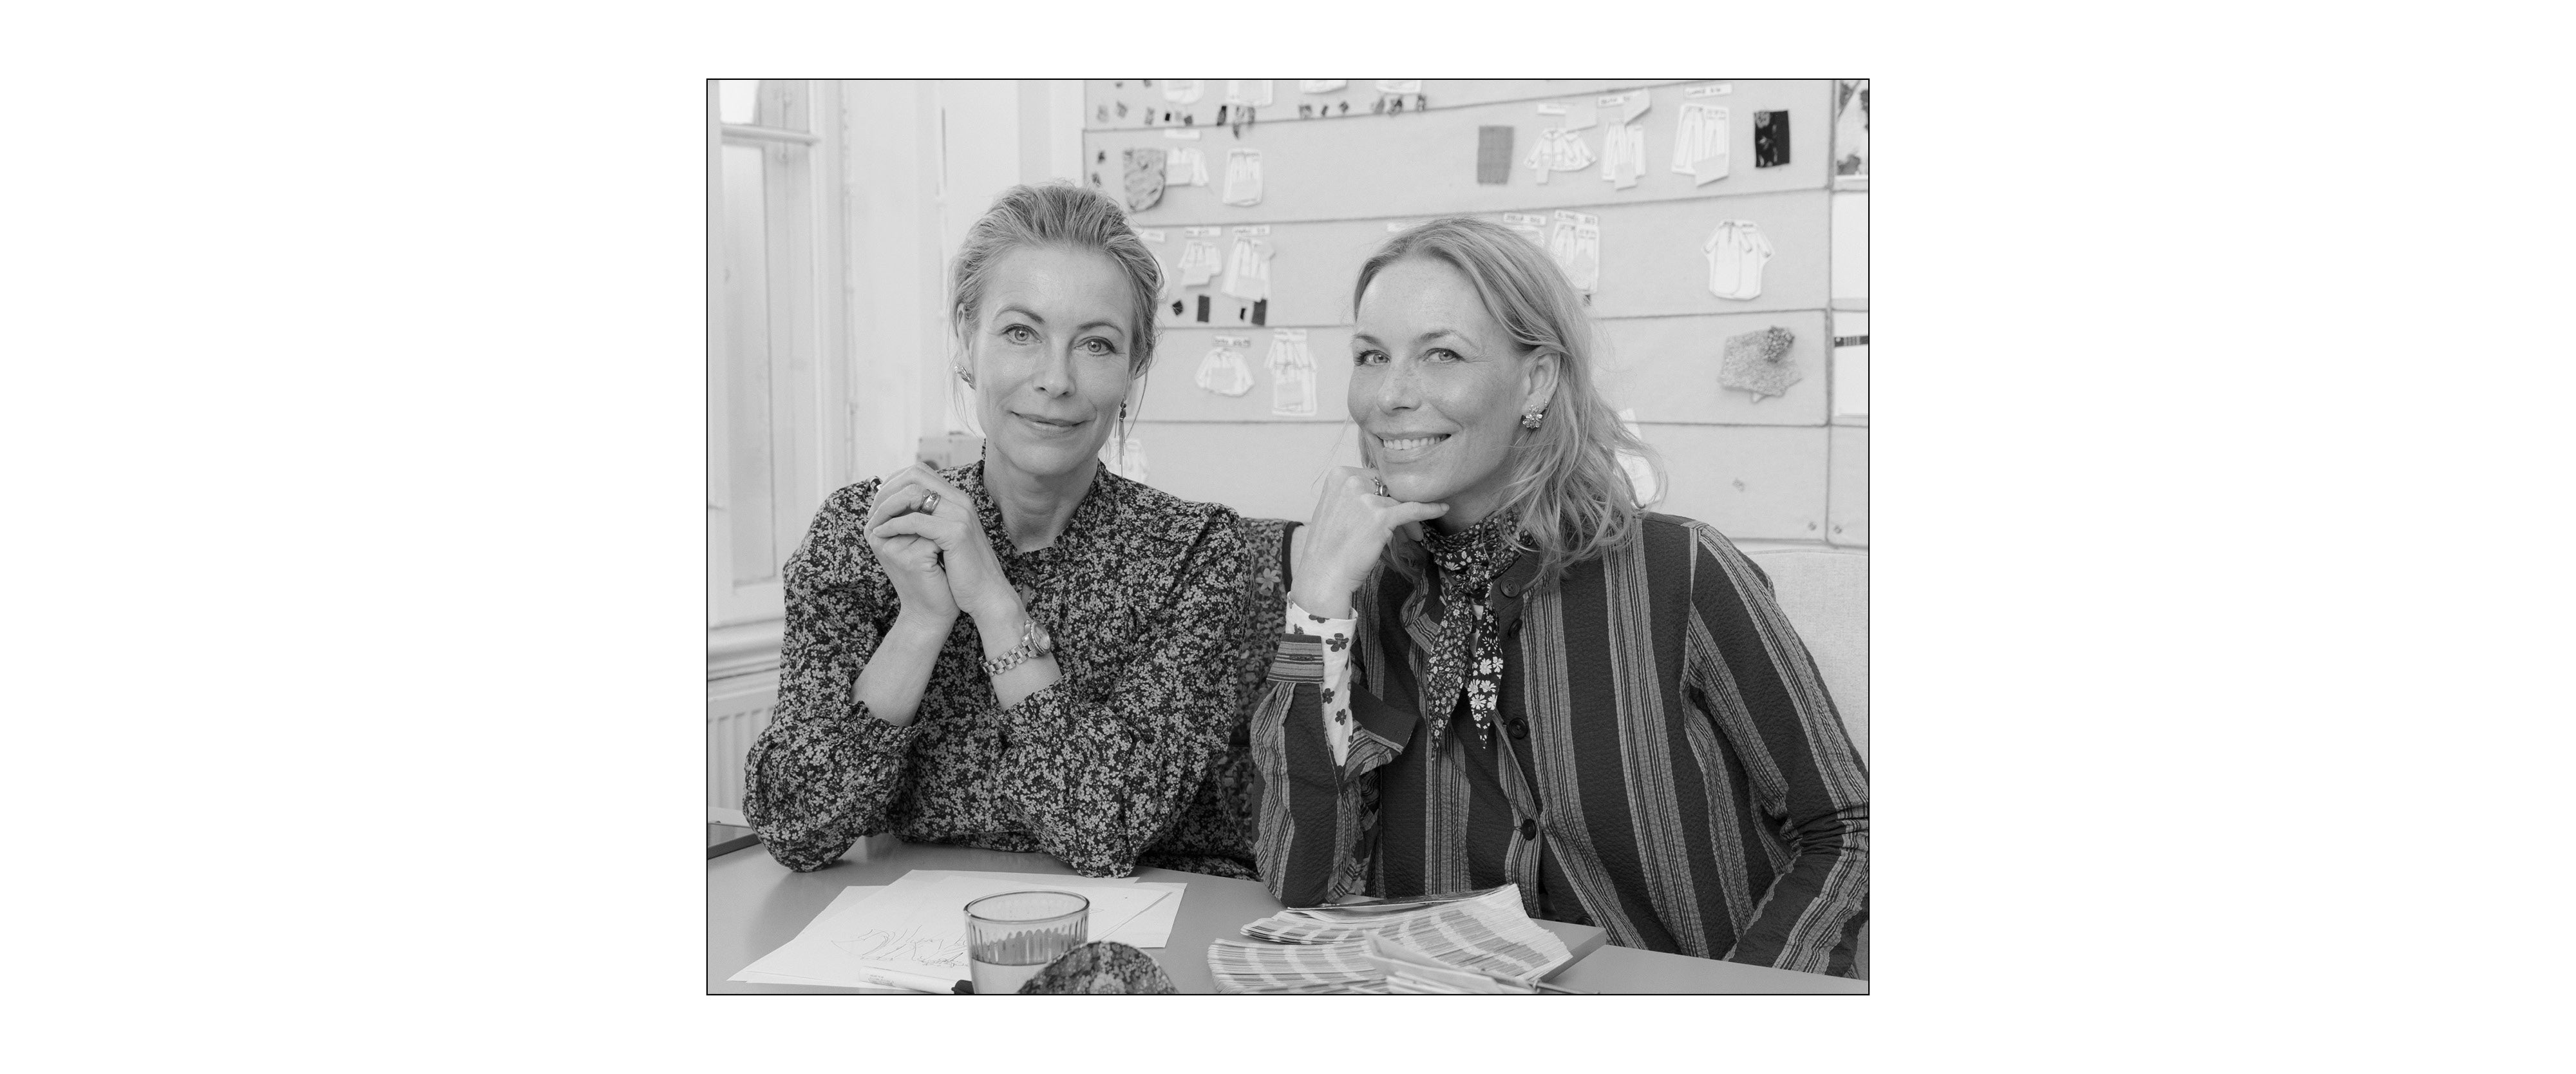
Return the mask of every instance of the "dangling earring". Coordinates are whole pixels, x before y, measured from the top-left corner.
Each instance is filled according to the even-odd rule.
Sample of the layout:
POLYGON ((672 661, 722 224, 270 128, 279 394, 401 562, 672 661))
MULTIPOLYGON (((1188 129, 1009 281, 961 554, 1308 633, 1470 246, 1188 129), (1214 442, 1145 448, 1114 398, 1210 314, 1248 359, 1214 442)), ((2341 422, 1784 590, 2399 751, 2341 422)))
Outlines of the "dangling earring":
POLYGON ((1536 430, 1540 427, 1545 412, 1543 408, 1526 411, 1522 416, 1522 426, 1528 430, 1536 430))
POLYGON ((974 387, 974 379, 971 371, 961 366, 955 369, 956 374, 960 380, 970 387, 974 387))

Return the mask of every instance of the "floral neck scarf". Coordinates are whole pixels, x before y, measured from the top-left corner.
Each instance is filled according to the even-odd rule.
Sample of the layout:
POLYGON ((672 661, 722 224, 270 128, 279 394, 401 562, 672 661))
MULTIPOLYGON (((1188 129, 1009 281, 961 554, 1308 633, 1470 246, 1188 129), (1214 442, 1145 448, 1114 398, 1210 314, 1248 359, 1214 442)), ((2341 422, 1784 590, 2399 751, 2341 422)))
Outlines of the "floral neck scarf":
POLYGON ((1454 537, 1441 534, 1426 524, 1422 529, 1423 545, 1439 571, 1443 612, 1437 648, 1432 657, 1423 700, 1431 754, 1437 756, 1460 690, 1464 689, 1480 743, 1489 743, 1498 705, 1503 660, 1496 620, 1488 602, 1492 582, 1518 558, 1516 522, 1499 511, 1454 537))

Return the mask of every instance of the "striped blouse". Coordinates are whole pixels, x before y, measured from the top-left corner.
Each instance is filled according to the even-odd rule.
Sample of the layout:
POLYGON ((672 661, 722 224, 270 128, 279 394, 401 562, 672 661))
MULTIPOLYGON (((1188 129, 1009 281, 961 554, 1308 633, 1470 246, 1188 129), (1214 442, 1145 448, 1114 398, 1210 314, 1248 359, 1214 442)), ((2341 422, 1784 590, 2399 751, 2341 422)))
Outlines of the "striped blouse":
POLYGON ((1591 922, 1619 945, 1849 977, 1867 908, 1867 773, 1814 667, 1759 568, 1708 524, 1651 513, 1624 547, 1568 569, 1556 584, 1536 585, 1537 556, 1525 554, 1495 582, 1492 600, 1506 654, 1496 732, 1481 744, 1461 704, 1437 757, 1420 742, 1417 694, 1439 627, 1437 583, 1415 543, 1401 539, 1358 591, 1349 684, 1326 682, 1325 638, 1284 632, 1252 721, 1252 758, 1260 774, 1258 864, 1274 895, 1292 906, 1319 905, 1353 893, 1397 897, 1518 882, 1532 916, 1591 922), (1328 691, 1350 703, 1347 755, 1337 766, 1325 708, 1328 691))

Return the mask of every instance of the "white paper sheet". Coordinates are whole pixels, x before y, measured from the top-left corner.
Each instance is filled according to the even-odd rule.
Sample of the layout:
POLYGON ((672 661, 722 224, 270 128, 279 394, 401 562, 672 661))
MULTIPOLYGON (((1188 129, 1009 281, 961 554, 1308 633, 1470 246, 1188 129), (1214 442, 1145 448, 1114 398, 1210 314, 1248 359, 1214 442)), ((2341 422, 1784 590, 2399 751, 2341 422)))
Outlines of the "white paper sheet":
POLYGON ((954 980, 967 980, 963 914, 964 903, 985 895, 1017 890, 1068 890, 1086 896, 1091 903, 1088 939, 1110 939, 1156 904, 1180 898, 1166 885, 1139 885, 1130 878, 1099 879, 1039 874, 969 874, 917 869, 871 896, 859 897, 825 914, 793 940, 747 967, 732 979, 792 978, 785 982, 865 987, 858 974, 871 966, 954 980))

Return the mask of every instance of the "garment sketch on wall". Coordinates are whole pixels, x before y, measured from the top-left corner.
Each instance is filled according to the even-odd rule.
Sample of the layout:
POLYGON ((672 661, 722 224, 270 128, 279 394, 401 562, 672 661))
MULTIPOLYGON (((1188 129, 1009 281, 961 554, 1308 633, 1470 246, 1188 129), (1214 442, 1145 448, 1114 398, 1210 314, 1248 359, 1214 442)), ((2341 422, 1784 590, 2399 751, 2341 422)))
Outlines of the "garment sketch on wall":
POLYGON ((1704 244, 1708 270, 1708 287, 1712 294, 1721 299, 1749 300, 1760 297, 1763 271, 1774 251, 1768 239, 1752 221, 1727 220, 1719 223, 1704 244))
POLYGON ((1536 172, 1536 182, 1543 185, 1551 171, 1562 172, 1581 171, 1595 162, 1596 158, 1579 134, 1559 127, 1549 127, 1541 130, 1523 165, 1536 172))
POLYGON ((1588 295, 1597 290, 1601 264, 1598 215, 1559 209, 1554 216, 1547 244, 1548 251, 1575 289, 1588 295))
POLYGON ((1288 417, 1312 417, 1316 412, 1316 367, 1307 349, 1306 329, 1279 329, 1273 331, 1273 338, 1265 362, 1273 377, 1272 415, 1288 417))
POLYGON ((1261 153, 1258 149, 1236 148, 1227 150, 1222 203, 1231 206, 1247 207, 1259 204, 1264 194, 1264 179, 1261 153))
POLYGON ((1195 373, 1194 382, 1199 388, 1222 396, 1239 397, 1248 392, 1255 383, 1255 378, 1248 366, 1249 337, 1218 335, 1215 343, 1203 357, 1195 373))
POLYGON ((1869 80, 1836 80, 1836 121, 1834 131, 1834 174, 1838 177, 1866 178, 1869 173, 1869 80))
POLYGON ((1671 171, 1694 177, 1694 186, 1724 178, 1729 172, 1731 137, 1731 113, 1729 107, 1690 102, 1680 105, 1675 136, 1671 171))

